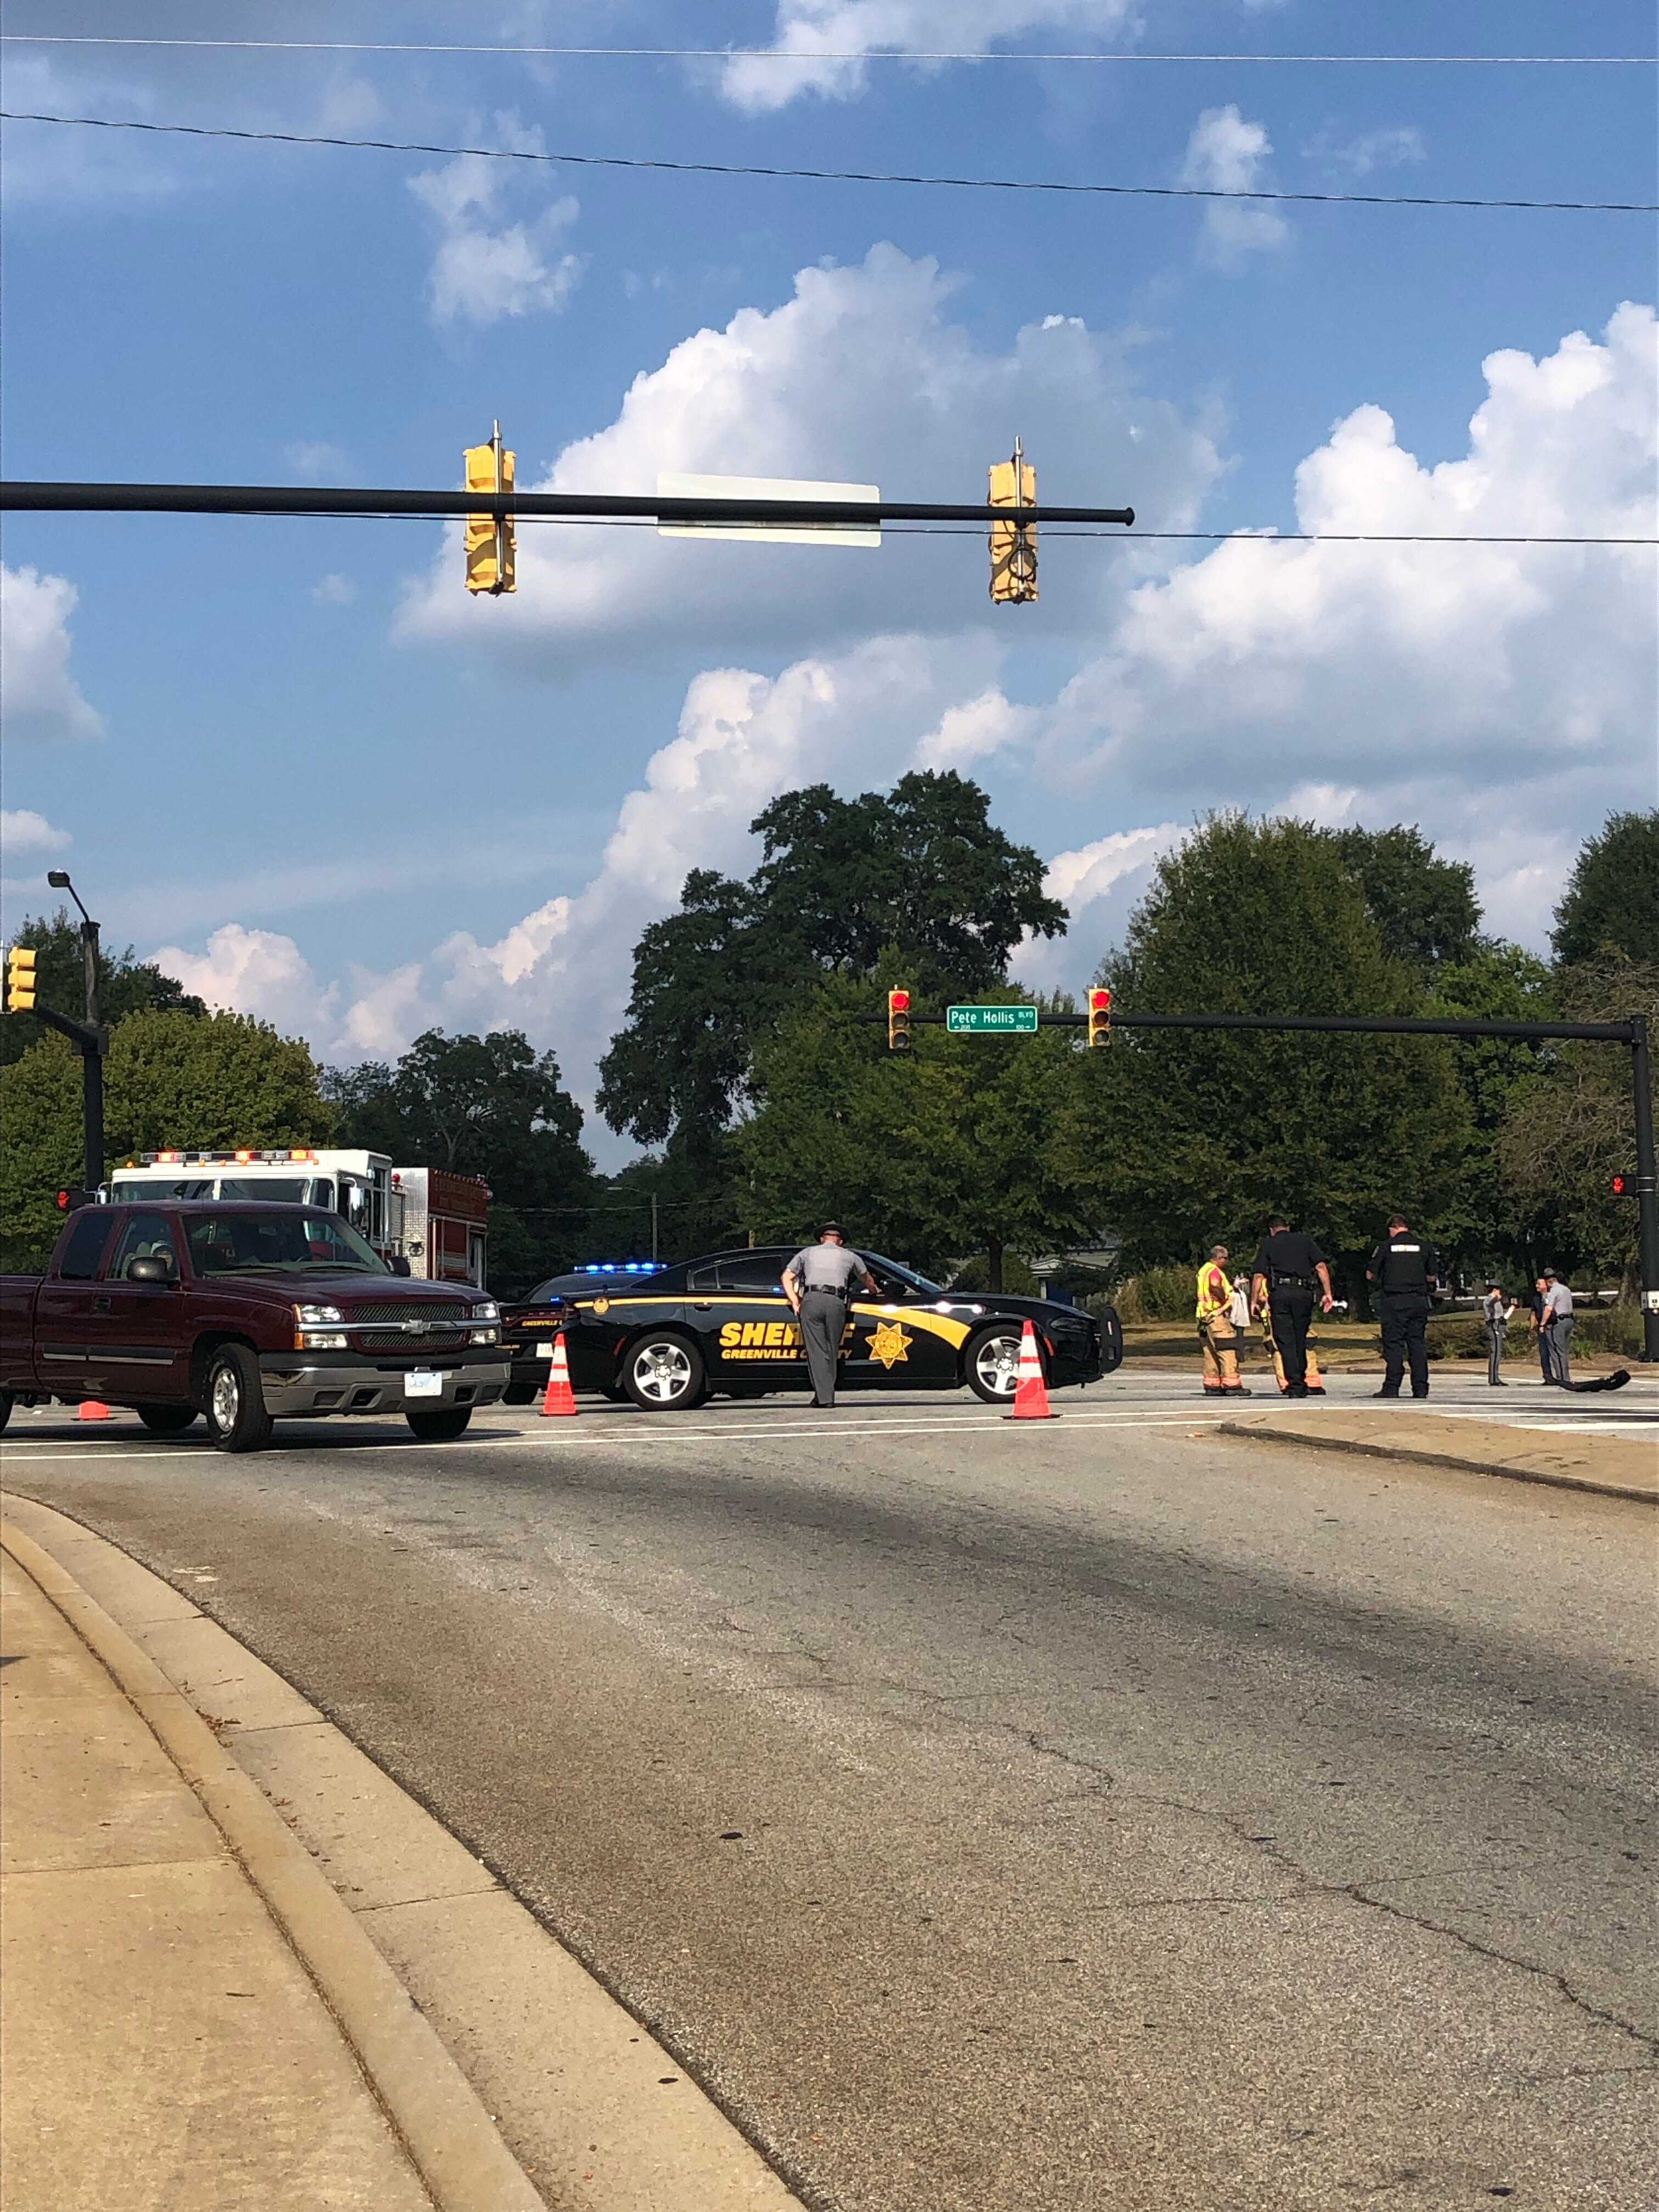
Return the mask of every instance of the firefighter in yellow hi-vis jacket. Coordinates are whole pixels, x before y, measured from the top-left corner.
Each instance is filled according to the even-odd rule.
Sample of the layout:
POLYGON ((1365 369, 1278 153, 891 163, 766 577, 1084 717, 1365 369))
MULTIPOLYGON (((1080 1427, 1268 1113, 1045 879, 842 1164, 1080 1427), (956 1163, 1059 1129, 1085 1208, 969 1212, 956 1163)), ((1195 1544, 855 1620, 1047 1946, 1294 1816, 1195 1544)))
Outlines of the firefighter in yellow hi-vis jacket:
MULTIPOLYGON (((1267 1287, 1265 1283, 1255 1308, 1255 1316, 1262 1330, 1264 1344, 1272 1363, 1279 1393, 1285 1395, 1288 1387, 1281 1356, 1273 1332, 1267 1287)), ((1315 1347, 1310 1340, 1306 1346, 1306 1387, 1308 1395, 1328 1395, 1318 1364, 1315 1347)))
POLYGON ((1234 1291, 1224 1269, 1229 1249, 1218 1244, 1196 1274, 1196 1321, 1203 1356, 1203 1387, 1206 1395, 1250 1395, 1241 1382, 1237 1364, 1237 1334, 1229 1314, 1234 1291))

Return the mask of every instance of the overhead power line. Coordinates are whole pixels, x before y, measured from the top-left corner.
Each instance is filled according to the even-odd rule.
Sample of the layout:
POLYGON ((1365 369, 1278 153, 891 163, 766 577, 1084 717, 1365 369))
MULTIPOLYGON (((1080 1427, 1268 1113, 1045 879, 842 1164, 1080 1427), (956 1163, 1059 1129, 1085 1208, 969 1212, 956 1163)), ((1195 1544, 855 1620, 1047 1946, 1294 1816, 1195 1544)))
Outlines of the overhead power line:
POLYGON ((837 50, 796 52, 775 48, 606 46, 457 42, 301 40, 210 38, 172 38, 129 34, 73 34, 15 32, 0 34, 0 42, 77 46, 341 53, 449 55, 550 58, 653 59, 763 62, 785 66, 810 66, 827 62, 908 64, 1265 64, 1453 66, 1652 66, 1659 56, 1548 54, 1188 53, 1138 52, 837 50))
POLYGON ((82 116, 0 110, 0 119, 256 143, 357 149, 664 173, 1089 196, 1146 197, 1180 200, 1358 204, 1425 208, 1659 214, 1659 204, 1221 188, 1186 185, 1137 185, 842 170, 449 145, 82 116))

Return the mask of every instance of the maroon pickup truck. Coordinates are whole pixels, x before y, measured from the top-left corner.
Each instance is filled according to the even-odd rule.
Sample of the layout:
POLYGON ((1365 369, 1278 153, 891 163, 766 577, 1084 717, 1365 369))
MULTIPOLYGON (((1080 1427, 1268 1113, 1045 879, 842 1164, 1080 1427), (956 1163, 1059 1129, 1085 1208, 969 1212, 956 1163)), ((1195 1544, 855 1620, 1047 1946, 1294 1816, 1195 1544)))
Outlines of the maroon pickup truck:
POLYGON ((276 1203, 197 1202, 88 1206, 67 1221, 44 1277, 0 1276, 0 1429, 16 1404, 100 1400, 134 1409, 152 1432, 175 1435, 204 1415, 212 1442, 228 1452, 259 1449, 276 1418, 401 1412, 418 1438, 454 1440, 466 1430, 473 1409, 501 1399, 510 1374, 495 1303, 470 1288, 398 1275, 346 1221, 325 1209, 276 1203))

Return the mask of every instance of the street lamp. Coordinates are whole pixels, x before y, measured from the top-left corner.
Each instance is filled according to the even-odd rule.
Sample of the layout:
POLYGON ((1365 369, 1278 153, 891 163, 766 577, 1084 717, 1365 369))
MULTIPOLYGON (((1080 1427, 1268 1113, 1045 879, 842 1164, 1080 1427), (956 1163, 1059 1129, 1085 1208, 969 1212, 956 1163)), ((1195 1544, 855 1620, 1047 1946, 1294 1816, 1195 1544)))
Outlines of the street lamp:
POLYGON ((49 887, 70 892, 82 917, 80 931, 83 956, 84 1019, 87 1031, 97 1041, 95 1050, 80 1042, 83 1062, 85 1176, 88 1188, 94 1193, 104 1179, 104 1147, 102 1063, 103 1043, 100 1033, 100 925, 91 916, 66 870, 52 869, 46 874, 49 887))

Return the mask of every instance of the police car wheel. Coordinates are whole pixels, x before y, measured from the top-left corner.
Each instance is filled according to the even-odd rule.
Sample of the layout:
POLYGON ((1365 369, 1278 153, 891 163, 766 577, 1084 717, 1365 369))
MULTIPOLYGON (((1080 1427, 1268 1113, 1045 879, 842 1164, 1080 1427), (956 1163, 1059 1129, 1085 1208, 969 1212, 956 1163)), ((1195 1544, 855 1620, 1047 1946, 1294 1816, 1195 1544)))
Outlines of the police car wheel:
POLYGON ((690 1410, 701 1402, 707 1393, 702 1360, 696 1348, 681 1337, 665 1332, 648 1334, 630 1348, 624 1360, 622 1378, 623 1389, 635 1404, 646 1411, 690 1410))
POLYGON ((969 1342, 964 1360, 965 1376, 970 1388, 982 1401, 997 1405, 1010 1402, 1015 1395, 1023 1330, 1018 1324, 1006 1323, 986 1328, 969 1342))

